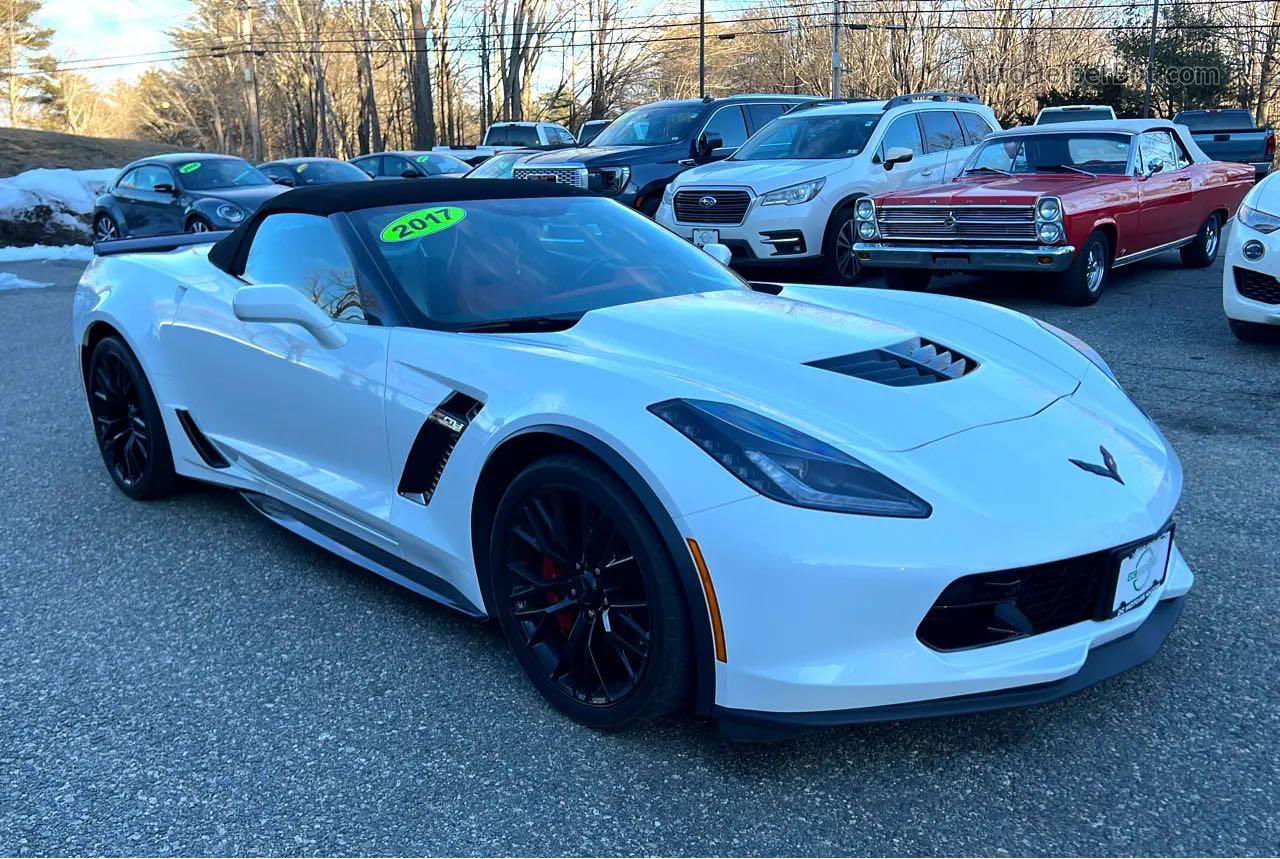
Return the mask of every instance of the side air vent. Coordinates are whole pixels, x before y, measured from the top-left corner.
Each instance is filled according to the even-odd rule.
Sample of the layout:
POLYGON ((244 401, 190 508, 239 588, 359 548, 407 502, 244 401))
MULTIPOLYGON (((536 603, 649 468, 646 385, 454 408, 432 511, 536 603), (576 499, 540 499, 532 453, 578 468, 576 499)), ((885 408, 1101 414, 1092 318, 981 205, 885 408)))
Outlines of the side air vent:
POLYGON ((225 459, 212 442, 201 431, 188 411, 177 408, 176 412, 179 422, 193 447, 204 463, 210 467, 220 469, 229 467, 229 462, 225 459))
POLYGON ((849 355, 809 362, 811 366, 890 386, 902 387, 934 383, 958 378, 978 368, 977 362, 957 352, 922 338, 913 338, 881 349, 874 349, 849 355))
POLYGON ((481 402, 465 394, 454 392, 431 413, 421 428, 409 453, 397 492, 407 499, 425 505, 429 502, 437 486, 447 462, 460 437, 483 406, 481 402))

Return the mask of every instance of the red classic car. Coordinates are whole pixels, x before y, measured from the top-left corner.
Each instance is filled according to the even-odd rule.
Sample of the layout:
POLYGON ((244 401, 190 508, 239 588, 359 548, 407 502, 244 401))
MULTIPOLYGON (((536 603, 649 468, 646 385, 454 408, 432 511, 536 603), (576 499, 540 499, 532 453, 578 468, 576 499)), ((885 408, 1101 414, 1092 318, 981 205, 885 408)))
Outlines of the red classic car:
POLYGON ((1201 268, 1212 264, 1219 250, 1221 231, 1252 184, 1255 175, 1248 165, 1211 161, 1197 146, 1186 129, 1164 120, 1121 120, 1068 123, 1010 129, 987 136, 975 149, 958 177, 946 184, 862 198, 855 207, 859 240, 854 251, 865 265, 884 268, 889 287, 923 290, 935 271, 1021 271, 1050 273, 1061 301, 1080 305, 1096 303, 1107 281, 1110 269, 1179 248, 1185 265, 1201 268))

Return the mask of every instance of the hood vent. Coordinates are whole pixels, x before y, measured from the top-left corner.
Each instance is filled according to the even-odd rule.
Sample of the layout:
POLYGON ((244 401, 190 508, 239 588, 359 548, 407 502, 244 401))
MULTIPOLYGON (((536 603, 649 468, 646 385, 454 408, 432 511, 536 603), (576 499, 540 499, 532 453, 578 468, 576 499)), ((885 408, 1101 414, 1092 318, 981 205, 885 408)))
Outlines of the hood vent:
POLYGON ((922 338, 914 338, 880 349, 874 349, 849 355, 809 362, 807 365, 890 386, 903 387, 940 382, 958 378, 976 369, 978 365, 974 360, 957 352, 922 338))

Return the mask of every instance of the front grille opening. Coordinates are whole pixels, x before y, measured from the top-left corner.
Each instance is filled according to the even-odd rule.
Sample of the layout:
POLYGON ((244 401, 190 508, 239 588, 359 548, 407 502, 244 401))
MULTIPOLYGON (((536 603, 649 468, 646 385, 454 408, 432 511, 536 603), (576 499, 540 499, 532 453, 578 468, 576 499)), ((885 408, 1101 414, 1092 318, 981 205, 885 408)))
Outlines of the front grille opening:
POLYGON ((675 221, 682 223, 737 225, 741 223, 750 204, 750 195, 745 191, 721 190, 708 191, 694 190, 682 190, 675 193, 674 200, 675 221))
POLYGON ((923 338, 916 337, 881 349, 874 349, 849 355, 809 362, 811 366, 890 386, 905 387, 952 380, 974 371, 979 366, 976 361, 958 352, 923 338))
POLYGON ((928 206, 891 205, 877 208, 877 226, 883 239, 930 240, 1017 241, 1037 242, 1035 208, 1028 205, 988 206, 954 206, 932 205, 928 206))
POLYGON ((1118 562, 1114 552, 1105 551, 1056 562, 998 572, 970 575, 953 581, 939 596, 918 627, 917 636, 926 646, 939 651, 953 651, 996 644, 1058 629, 1086 620, 1099 619, 1110 585, 1114 581, 1118 562))
POLYGON ((1268 304, 1280 304, 1280 281, 1274 277, 1263 273, 1239 267, 1234 267, 1233 272, 1237 291, 1242 296, 1248 299, 1268 304))

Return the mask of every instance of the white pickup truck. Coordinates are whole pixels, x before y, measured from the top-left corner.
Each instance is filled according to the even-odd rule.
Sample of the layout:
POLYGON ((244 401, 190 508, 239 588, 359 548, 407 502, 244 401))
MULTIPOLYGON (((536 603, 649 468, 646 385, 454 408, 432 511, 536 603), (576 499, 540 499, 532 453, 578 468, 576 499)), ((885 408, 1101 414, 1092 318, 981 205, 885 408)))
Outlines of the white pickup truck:
POLYGON ((577 145, 576 139, 565 127, 555 123, 543 122, 512 122, 492 123, 487 129, 482 143, 478 145, 435 146, 432 151, 448 153, 474 166, 503 151, 526 148, 557 148, 577 145))

